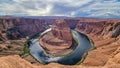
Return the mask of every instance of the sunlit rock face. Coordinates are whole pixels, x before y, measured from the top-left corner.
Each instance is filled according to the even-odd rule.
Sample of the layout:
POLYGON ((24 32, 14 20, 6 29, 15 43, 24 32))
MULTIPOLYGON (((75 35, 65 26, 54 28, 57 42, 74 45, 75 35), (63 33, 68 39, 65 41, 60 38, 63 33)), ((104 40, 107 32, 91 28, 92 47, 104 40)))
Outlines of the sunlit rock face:
POLYGON ((71 31, 67 23, 62 19, 63 20, 56 20, 56 24, 55 22, 52 26, 52 32, 54 36, 60 39, 70 41, 72 40, 72 36, 71 31))
POLYGON ((41 63, 46 64, 53 62, 54 62, 66 65, 73 65, 82 63, 82 62, 87 54, 88 51, 92 49, 94 49, 94 45, 91 41, 86 35, 75 30, 70 29, 66 22, 63 20, 59 20, 61 19, 55 21, 57 22, 55 23, 51 26, 52 27, 38 34, 37 37, 32 38, 27 42, 28 46, 25 46, 29 48, 30 49, 27 49, 25 48, 24 52, 29 51, 30 51, 30 54, 41 63))
POLYGON ((73 41, 72 42, 73 38, 72 40, 72 34, 70 29, 67 23, 62 19, 63 20, 56 20, 56 24, 55 22, 51 27, 52 30, 44 35, 40 40, 40 43, 42 47, 46 49, 48 53, 53 54, 55 54, 64 50, 65 50, 66 53, 66 49, 70 49, 71 46, 73 41))

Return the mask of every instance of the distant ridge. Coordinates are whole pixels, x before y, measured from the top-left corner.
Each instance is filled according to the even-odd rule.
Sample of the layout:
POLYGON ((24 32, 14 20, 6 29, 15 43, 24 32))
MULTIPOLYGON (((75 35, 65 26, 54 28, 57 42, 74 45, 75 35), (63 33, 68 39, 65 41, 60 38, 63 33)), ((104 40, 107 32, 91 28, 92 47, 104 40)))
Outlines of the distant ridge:
POLYGON ((96 19, 109 20, 107 19, 111 20, 109 19, 116 20, 120 20, 120 18, 118 17, 114 17, 113 15, 113 18, 101 17, 79 17, 75 16, 77 17, 65 16, 27 16, 19 15, 21 16, 11 15, 0 15, 0 18, 26 18, 39 19, 64 19, 68 18, 81 19, 79 18, 84 19, 96 19))

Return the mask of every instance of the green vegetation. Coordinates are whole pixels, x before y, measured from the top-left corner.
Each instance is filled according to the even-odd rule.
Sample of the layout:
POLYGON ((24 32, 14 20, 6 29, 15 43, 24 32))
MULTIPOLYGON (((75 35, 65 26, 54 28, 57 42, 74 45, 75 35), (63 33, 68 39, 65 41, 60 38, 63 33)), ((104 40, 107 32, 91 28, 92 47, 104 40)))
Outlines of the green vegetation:
POLYGON ((23 52, 20 54, 18 55, 23 56, 26 54, 29 54, 30 52, 30 50, 28 46, 27 41, 24 48, 23 47, 23 52))

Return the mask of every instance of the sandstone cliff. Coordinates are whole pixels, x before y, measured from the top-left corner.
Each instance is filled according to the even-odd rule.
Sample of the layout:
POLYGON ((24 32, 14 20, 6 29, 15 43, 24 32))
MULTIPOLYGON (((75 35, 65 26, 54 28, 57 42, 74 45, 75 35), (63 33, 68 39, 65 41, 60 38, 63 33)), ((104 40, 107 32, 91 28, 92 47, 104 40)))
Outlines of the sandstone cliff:
MULTIPOLYGON (((7 38, 12 39, 18 39, 23 37, 30 36, 30 37, 38 33, 43 31, 48 28, 49 28, 49 25, 53 24, 53 22, 54 24, 56 19, 39 19, 23 18, 4 18, 4 17, 2 18, 1 16, 0 21, 0 28, 2 31, 3 29, 5 33, 6 31, 7 37, 7 38)), ((120 28, 120 20, 116 19, 102 19, 86 18, 63 18, 64 21, 69 24, 69 26, 73 29, 78 29, 78 31, 80 31, 84 32, 88 34, 92 34, 101 35, 103 36, 103 34, 106 38, 106 36, 109 37, 107 36, 113 37, 117 37, 120 33, 119 34, 120 30, 119 32, 120 28)))
POLYGON ((120 58, 120 53, 118 53, 118 54, 108 60, 110 61, 106 62, 108 63, 104 65, 106 66, 89 66, 79 65, 69 66, 61 65, 56 63, 52 63, 47 65, 38 65, 32 64, 27 61, 23 59, 17 55, 12 56, 0 57, 0 68, 119 68, 120 66, 120 61, 119 56, 120 58))
MULTIPOLYGON (((88 35, 93 41, 96 47, 96 49, 92 51, 89 52, 88 55, 84 61, 81 65, 69 66, 60 65, 55 63, 47 65, 46 66, 42 65, 38 66, 38 67, 42 67, 49 68, 53 66, 55 66, 59 68, 61 67, 72 68, 82 67, 85 68, 94 68, 95 65, 95 68, 119 68, 120 66, 119 60, 120 60, 119 56, 120 38, 120 20, 116 19, 103 19, 85 18, 63 18, 63 19, 70 27, 71 28, 84 33, 88 35)), ((0 27, 1 31, 0 36, 0 40, 9 40, 10 42, 2 43, 1 41, 0 48, 0 56, 4 56, 12 54, 13 55, 18 55, 24 46, 24 44, 26 40, 21 39, 27 37, 30 37, 38 33, 43 31, 48 28, 50 28, 49 24, 50 25, 54 23, 56 19, 39 19, 21 18, 0 18, 0 27), (18 40, 13 40, 11 41, 11 39, 16 39, 18 40), (22 43, 21 41, 22 40, 22 43), (6 46, 3 46, 4 45, 6 46)), ((1 60, 9 57, 1 58, 0 59, 1 64, 4 61, 4 64, 10 68, 9 66, 12 65, 17 64, 17 63, 21 65, 22 64, 20 64, 18 59, 18 62, 17 60, 12 58, 17 58, 13 56, 10 58, 8 59, 12 59, 16 62, 15 63, 7 60, 3 60, 1 60)), ((25 56, 24 59, 26 59, 30 62, 34 64, 36 64, 36 62, 33 63, 33 62, 29 56, 25 56)), ((27 62, 28 65, 29 64, 30 64, 30 67, 28 66, 29 68, 31 67, 37 67, 35 66, 27 62)), ((4 67, 4 65, 3 64, 3 68, 6 68, 8 67, 4 67)), ((19 56, 17 59, 19 58, 22 59, 19 56)), ((26 64, 27 63, 22 63, 24 64, 23 65, 26 64)), ((1 66, 0 68, 2 68, 1 66)), ((19 68, 19 65, 18 67, 19 68)))
POLYGON ((62 55, 64 53, 69 52, 70 49, 71 51, 73 46, 72 45, 73 42, 71 30, 67 23, 62 19, 63 20, 57 19, 59 20, 56 20, 54 24, 51 25, 51 31, 47 33, 42 37, 41 36, 40 43, 41 45, 48 53, 53 54, 58 54, 59 52, 59 56, 61 54, 62 55))

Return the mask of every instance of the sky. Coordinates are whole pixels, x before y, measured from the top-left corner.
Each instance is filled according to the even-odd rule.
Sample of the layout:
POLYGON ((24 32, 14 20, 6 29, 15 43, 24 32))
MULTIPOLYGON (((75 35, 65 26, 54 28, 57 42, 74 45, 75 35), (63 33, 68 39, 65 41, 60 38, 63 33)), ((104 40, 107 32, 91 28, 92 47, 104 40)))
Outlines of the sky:
POLYGON ((109 18, 120 18, 120 0, 0 0, 0 16, 4 15, 21 16, 61 16, 78 17, 92 17, 109 18))

